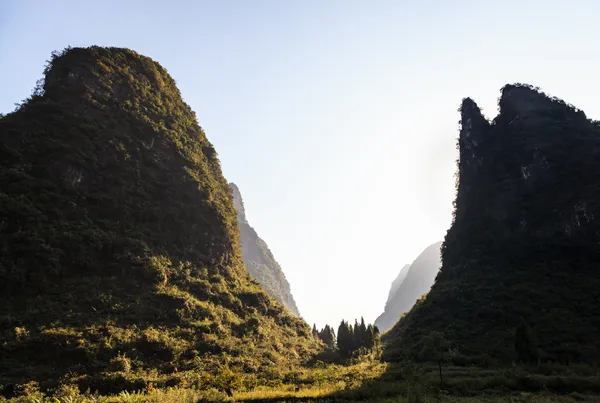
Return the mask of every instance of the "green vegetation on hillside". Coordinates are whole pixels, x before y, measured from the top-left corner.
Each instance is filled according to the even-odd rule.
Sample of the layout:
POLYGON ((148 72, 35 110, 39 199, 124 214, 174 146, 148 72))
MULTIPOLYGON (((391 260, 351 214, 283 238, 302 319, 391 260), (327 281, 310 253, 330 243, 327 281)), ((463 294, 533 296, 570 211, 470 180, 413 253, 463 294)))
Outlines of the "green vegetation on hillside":
MULTIPOLYGON (((341 322, 336 333, 330 325, 313 329, 268 295, 243 265, 239 225, 245 230, 234 194, 223 177, 217 155, 170 76, 158 63, 125 48, 72 48, 53 54, 32 96, 11 113, 0 117, 0 313, 0 403, 73 403, 324 402, 357 401, 392 402, 597 402, 600 389, 597 361, 600 351, 595 330, 600 327, 600 287, 596 275, 599 212, 595 164, 600 151, 600 126, 578 111, 525 86, 507 86, 500 101, 501 113, 492 123, 485 120, 472 100, 463 102, 456 217, 443 245, 443 266, 433 287, 385 337, 384 355, 390 362, 380 363, 379 328, 363 321, 341 322)), ((277 265, 265 244, 253 233, 261 257, 277 265)), ((287 305, 288 284, 277 279, 282 295, 270 294, 287 305)))
POLYGON ((514 361, 532 361, 570 363, 581 362, 596 363, 600 357, 600 339, 596 336, 600 325, 600 279, 598 271, 600 232, 600 191, 598 176, 600 149, 600 124, 587 119, 584 113, 525 85, 508 85, 502 89, 499 115, 491 122, 486 121, 474 101, 465 98, 461 110, 461 131, 458 144, 460 153, 454 220, 442 247, 443 265, 431 290, 385 337, 387 359, 398 360, 408 357, 418 359, 424 337, 434 331, 443 333, 455 354, 453 361, 460 364, 475 363, 482 365, 508 364, 514 361), (527 324, 528 332, 516 331, 523 319, 527 324), (523 334, 529 334, 536 344, 526 342, 522 342, 523 334))
POLYGON ((194 112, 182 100, 174 81, 159 64, 128 49, 94 47, 69 49, 53 55, 46 68, 44 80, 16 111, 0 118, 0 332, 0 382, 6 395, 14 394, 30 381, 38 381, 42 390, 66 383, 105 393, 180 385, 223 388, 229 373, 251 373, 266 379, 280 368, 297 365, 309 359, 322 345, 312 337, 309 325, 290 315, 263 291, 245 270, 240 254, 238 225, 229 186, 223 177, 216 153, 197 122, 194 112))
POLYGON ((283 271, 265 242, 258 236, 256 232, 249 224, 246 218, 244 205, 242 197, 238 187, 233 183, 229 183, 233 193, 233 201, 237 214, 240 231, 240 235, 243 261, 246 267, 254 279, 259 282, 267 293, 288 308, 290 312, 297 316, 300 316, 296 303, 291 292, 290 286, 283 271))

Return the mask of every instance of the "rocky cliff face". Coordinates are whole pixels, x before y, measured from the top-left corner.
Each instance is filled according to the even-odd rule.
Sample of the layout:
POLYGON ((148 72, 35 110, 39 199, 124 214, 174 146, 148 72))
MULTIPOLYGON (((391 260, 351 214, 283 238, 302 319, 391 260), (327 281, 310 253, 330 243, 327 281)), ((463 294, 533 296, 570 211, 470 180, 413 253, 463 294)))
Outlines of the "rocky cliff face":
POLYGON ((316 350, 316 344, 306 323, 290 315, 251 279, 241 260, 238 225, 230 189, 221 172, 216 152, 197 122, 194 112, 183 102, 173 79, 159 64, 126 48, 75 48, 54 55, 45 72, 45 85, 15 112, 0 118, 0 355, 0 382, 7 394, 14 385, 36 380, 46 389, 67 378, 83 388, 105 392, 142 389, 151 381, 155 386, 176 385, 183 381, 201 388, 210 388, 224 358, 239 371, 259 373, 277 362, 295 364, 316 350))
POLYGON ((600 239, 600 181, 600 129, 598 123, 587 119, 582 111, 526 85, 507 85, 502 90, 498 116, 489 123, 483 116, 474 101, 465 98, 461 108, 460 154, 454 220, 442 247, 442 268, 427 298, 419 303, 387 335, 388 349, 385 356, 396 359, 402 351, 417 351, 422 336, 433 330, 444 332, 452 344, 464 355, 507 361, 514 359, 513 345, 515 328, 522 317, 530 324, 539 341, 541 358, 563 361, 592 361, 600 357, 600 344, 594 334, 600 323, 600 282, 596 263, 600 257, 597 246, 600 239))
POLYGON ((398 320, 402 315, 410 310, 417 300, 429 291, 441 266, 440 255, 441 241, 426 248, 409 267, 409 264, 401 271, 398 278, 394 283, 383 313, 376 319, 375 324, 382 332, 389 330, 398 320), (399 278, 400 280, 395 288, 394 286, 399 278))
POLYGON ((406 264, 408 265, 404 265, 392 283, 386 302, 385 306, 386 310, 392 299, 393 299, 405 278, 407 274, 410 267, 410 264, 406 264))
POLYGON ((300 315, 291 291, 290 286, 280 266, 275 259, 267 245, 257 234, 247 221, 242 197, 238 187, 233 183, 229 183, 233 193, 234 208, 236 209, 240 231, 243 262, 254 279, 260 283, 268 294, 284 305, 292 313, 297 316, 300 315))

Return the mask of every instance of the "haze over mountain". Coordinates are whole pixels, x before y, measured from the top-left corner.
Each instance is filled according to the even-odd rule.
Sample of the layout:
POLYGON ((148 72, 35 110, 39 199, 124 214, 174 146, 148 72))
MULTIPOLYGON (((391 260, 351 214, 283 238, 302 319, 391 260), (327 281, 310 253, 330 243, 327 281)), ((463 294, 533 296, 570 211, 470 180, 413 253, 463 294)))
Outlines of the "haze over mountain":
POLYGON ((416 259, 411 265, 402 269, 398 277, 392 285, 384 311, 376 320, 375 324, 381 332, 385 332, 393 326, 403 314, 409 311, 418 299, 429 291, 441 266, 441 260, 440 249, 443 242, 437 242, 427 247, 416 259))
POLYGON ((239 188, 233 183, 229 183, 233 193, 233 201, 237 214, 240 231, 240 235, 242 254, 244 264, 254 279, 260 283, 267 293, 288 308, 290 312, 297 316, 300 316, 296 303, 291 292, 290 286, 280 266, 277 262, 264 240, 259 237, 256 232, 249 224, 246 217, 243 200, 239 188))
POLYGON ((600 188, 599 184, 600 154, 600 124, 587 118, 584 112, 528 86, 517 84, 503 87, 499 101, 499 113, 491 122, 485 119, 476 103, 467 97, 461 105, 460 155, 454 221, 446 236, 442 250, 443 266, 427 297, 413 308, 386 336, 388 346, 386 357, 394 360, 406 355, 416 357, 424 336, 433 331, 442 332, 459 354, 484 361, 495 360, 507 363, 515 359, 515 338, 521 322, 528 324, 537 344, 540 359, 562 362, 596 362, 600 356, 600 342, 596 334, 600 325, 600 278, 598 274, 600 231, 600 188))
POLYGON ((402 268, 392 283, 386 302, 386 306, 389 306, 388 305, 393 298, 395 296, 398 289, 401 285, 407 274, 410 267, 410 264, 405 264, 402 268))
POLYGON ((56 52, 45 70, 45 78, 28 101, 0 120, 0 385, 14 385, 36 380, 44 387, 56 386, 65 377, 85 390, 116 391, 144 388, 150 380, 157 387, 187 382, 202 388, 222 373, 222 363, 241 372, 269 372, 273 365, 297 365, 319 346, 306 323, 287 313, 285 308, 267 295, 250 276, 241 259, 237 218, 229 186, 222 175, 217 153, 198 124, 194 112, 182 100, 174 81, 159 64, 129 49, 94 47, 56 52))

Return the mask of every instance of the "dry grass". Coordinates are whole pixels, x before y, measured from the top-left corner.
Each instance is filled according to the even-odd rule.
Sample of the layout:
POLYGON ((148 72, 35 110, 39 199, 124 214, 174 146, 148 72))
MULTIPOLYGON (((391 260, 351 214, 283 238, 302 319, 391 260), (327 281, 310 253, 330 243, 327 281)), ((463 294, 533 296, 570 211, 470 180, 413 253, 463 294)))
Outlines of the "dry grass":
MULTIPOLYGON (((66 385, 45 396, 33 384, 21 389, 22 396, 7 401, 0 398, 0 403, 159 403, 191 403, 244 402, 257 403, 340 402, 459 403, 540 403, 544 402, 553 403, 600 402, 598 393, 582 387, 596 378, 583 374, 560 375, 561 385, 580 387, 580 392, 554 392, 551 387, 558 377, 535 373, 532 368, 528 373, 503 370, 451 367, 445 368, 446 379, 444 388, 440 389, 433 368, 410 365, 399 366, 376 362, 364 362, 355 365, 347 366, 332 365, 315 368, 298 368, 282 374, 268 384, 254 385, 245 378, 237 382, 238 387, 230 398, 222 390, 193 387, 178 387, 163 389, 148 388, 134 393, 123 392, 117 395, 103 396, 80 392, 75 386, 66 385), (535 379, 543 387, 528 392, 518 387, 531 385, 518 382, 524 377, 535 379)), ((255 376, 247 373, 246 377, 255 376)))

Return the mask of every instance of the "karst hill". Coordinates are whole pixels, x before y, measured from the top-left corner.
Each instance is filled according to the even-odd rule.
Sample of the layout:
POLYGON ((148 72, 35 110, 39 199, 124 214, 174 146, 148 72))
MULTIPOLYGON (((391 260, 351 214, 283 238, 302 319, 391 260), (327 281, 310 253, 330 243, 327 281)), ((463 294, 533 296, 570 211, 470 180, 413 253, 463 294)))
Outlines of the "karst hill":
POLYGON ((297 316, 301 316, 291 291, 290 285, 281 267, 274 257, 268 246, 264 240, 260 238, 255 230, 248 222, 241 193, 237 185, 230 183, 233 194, 234 207, 235 207, 237 214, 240 233, 242 256, 244 264, 254 279, 259 282, 267 293, 285 306, 292 313, 297 316))
POLYGON ((318 347, 307 324, 291 315, 252 279, 242 263, 238 225, 230 187, 222 175, 217 153, 196 121, 195 113, 183 102, 174 81, 159 64, 128 49, 95 47, 73 48, 54 54, 44 73, 43 83, 16 111, 0 118, 0 347, 0 383, 9 391, 10 386, 33 380, 48 388, 67 378, 83 387, 106 392, 142 388, 150 382, 157 387, 182 383, 201 387, 225 368, 256 373, 271 371, 274 366, 300 362, 318 347))
POLYGON ((417 356, 423 337, 432 331, 442 331, 457 355, 478 360, 510 362, 515 360, 514 344, 516 328, 522 320, 531 328, 540 360, 563 362, 596 362, 600 356, 600 340, 597 336, 600 325, 600 278, 598 274, 600 230, 600 125, 586 117, 582 111, 526 85, 507 85, 502 89, 498 116, 491 122, 484 118, 474 101, 467 99, 462 102, 457 189, 453 222, 442 247, 442 267, 428 296, 417 304, 386 336, 388 359, 399 359, 402 355, 417 356))
POLYGON ((441 242, 436 242, 425 249, 410 266, 403 268, 394 282, 383 313, 376 319, 375 324, 382 333, 389 330, 398 320, 402 315, 410 310, 417 300, 429 291, 441 266, 440 259, 440 254, 441 242))

